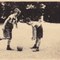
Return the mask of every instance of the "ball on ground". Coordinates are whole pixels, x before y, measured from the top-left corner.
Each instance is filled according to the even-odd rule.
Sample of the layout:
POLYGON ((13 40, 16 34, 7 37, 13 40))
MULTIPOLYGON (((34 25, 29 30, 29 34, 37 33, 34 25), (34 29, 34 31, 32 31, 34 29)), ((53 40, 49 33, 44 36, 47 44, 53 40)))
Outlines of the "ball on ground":
POLYGON ((21 47, 17 46, 17 51, 22 51, 23 49, 23 47, 21 47))

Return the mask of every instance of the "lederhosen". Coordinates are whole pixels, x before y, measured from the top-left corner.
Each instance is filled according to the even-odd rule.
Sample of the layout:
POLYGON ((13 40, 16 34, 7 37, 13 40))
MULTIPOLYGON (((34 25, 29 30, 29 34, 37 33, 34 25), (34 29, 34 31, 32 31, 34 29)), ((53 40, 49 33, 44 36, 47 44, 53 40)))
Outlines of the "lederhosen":
POLYGON ((40 38, 39 39, 43 37, 43 29, 41 24, 39 27, 36 25, 35 24, 36 32, 36 38, 40 38))
POLYGON ((7 38, 11 39, 12 38, 12 34, 13 24, 8 22, 7 22, 5 26, 5 28, 3 32, 4 33, 4 37, 7 38))
POLYGON ((42 25, 38 27, 37 30, 37 36, 38 38, 42 38, 43 36, 43 30, 42 25))

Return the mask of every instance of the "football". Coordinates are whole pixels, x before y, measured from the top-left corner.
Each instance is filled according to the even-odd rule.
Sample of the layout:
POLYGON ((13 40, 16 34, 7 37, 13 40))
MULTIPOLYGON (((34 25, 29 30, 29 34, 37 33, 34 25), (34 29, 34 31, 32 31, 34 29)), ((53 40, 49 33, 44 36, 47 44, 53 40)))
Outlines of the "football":
POLYGON ((23 47, 21 47, 17 46, 17 51, 22 51, 23 49, 23 47))

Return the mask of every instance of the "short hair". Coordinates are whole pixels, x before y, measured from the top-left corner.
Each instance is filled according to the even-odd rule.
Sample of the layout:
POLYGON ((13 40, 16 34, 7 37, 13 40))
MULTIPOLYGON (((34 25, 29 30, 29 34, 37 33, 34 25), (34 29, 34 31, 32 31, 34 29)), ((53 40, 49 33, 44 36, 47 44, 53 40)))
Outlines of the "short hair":
POLYGON ((15 8, 14 11, 15 13, 16 11, 19 15, 21 12, 22 11, 18 8, 15 8))
POLYGON ((31 20, 28 16, 26 19, 26 22, 30 22, 31 20))

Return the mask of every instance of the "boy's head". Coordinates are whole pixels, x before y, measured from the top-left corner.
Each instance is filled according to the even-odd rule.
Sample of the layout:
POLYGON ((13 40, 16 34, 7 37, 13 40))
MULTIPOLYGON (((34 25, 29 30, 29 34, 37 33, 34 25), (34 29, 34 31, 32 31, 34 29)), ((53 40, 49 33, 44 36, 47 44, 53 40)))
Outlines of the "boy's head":
POLYGON ((29 26, 31 24, 31 20, 28 16, 28 18, 26 18, 26 22, 29 26))
POLYGON ((15 8, 14 11, 16 14, 17 12, 17 15, 21 14, 21 10, 19 8, 15 8))
POLYGON ((26 22, 30 22, 31 20, 28 16, 26 19, 26 22))

